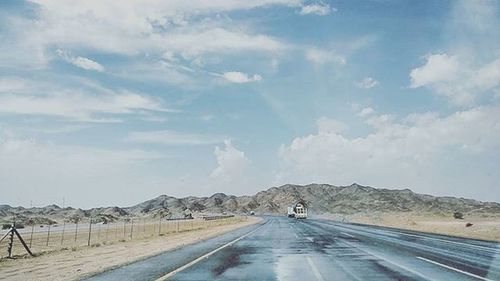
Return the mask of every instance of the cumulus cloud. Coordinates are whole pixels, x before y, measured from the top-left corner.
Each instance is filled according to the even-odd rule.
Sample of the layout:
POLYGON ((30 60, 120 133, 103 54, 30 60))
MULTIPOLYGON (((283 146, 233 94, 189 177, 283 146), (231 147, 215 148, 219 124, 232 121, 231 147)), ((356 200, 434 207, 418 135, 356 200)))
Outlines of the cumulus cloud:
POLYGON ((334 8, 331 8, 329 4, 325 3, 313 3, 315 4, 303 5, 300 10, 299 14, 304 15, 308 15, 312 14, 322 16, 329 15, 332 11, 334 12, 338 10, 334 8))
POLYGON ((360 137, 348 137, 338 130, 325 130, 320 128, 316 134, 296 138, 288 145, 282 147, 279 153, 280 167, 277 179, 278 183, 293 182, 307 183, 312 182, 331 182, 339 184, 349 184, 353 182, 360 182, 382 187, 408 187, 420 192, 447 194, 455 194, 465 196, 479 196, 483 199, 492 200, 500 200, 489 196, 491 188, 500 182, 500 176, 493 169, 499 165, 500 152, 500 108, 491 106, 461 111, 442 117, 431 113, 413 114, 400 120, 388 114, 375 115, 367 108, 364 121, 372 128, 373 132, 360 137), (470 191, 472 186, 476 191, 470 191))
POLYGON ((245 73, 234 71, 230 71, 232 72, 226 72, 222 74, 223 78, 230 82, 235 83, 241 84, 242 83, 257 82, 262 80, 261 76, 257 74, 251 75, 249 75, 245 73))
POLYGON ((411 87, 415 88, 428 85, 435 83, 446 81, 451 81, 457 78, 460 68, 459 63, 457 57, 449 55, 445 53, 443 54, 430 54, 425 57, 426 62, 423 66, 413 69, 410 73, 411 83, 411 87))
POLYGON ((66 61, 80 68, 87 70, 92 70, 100 72, 104 72, 104 67, 100 64, 97 62, 87 58, 78 56, 73 56, 67 52, 66 52, 62 50, 57 50, 57 54, 66 61))
POLYGON ((161 131, 155 131, 135 132, 131 133, 127 136, 126 141, 132 142, 147 143, 152 143, 168 145, 200 145, 222 143, 226 137, 220 136, 197 134, 181 132, 166 130, 161 131))
POLYGON ((498 33, 498 28, 500 21, 498 14, 500 3, 496 1, 472 1, 460 0, 453 3, 443 31, 449 39, 443 48, 444 52, 427 54, 422 65, 410 71, 410 88, 426 88, 432 93, 445 98, 453 105, 461 107, 470 107, 492 100, 500 90, 500 57, 498 51, 498 47, 500 43, 498 36, 491 36, 498 33))
POLYGON ((221 184, 223 185, 239 183, 239 184, 243 184, 243 180, 242 178, 250 162, 243 151, 241 151, 234 147, 230 140, 224 140, 224 147, 216 146, 214 153, 217 163, 217 167, 211 172, 210 177, 217 184, 221 184))
POLYGON ((425 64, 410 71, 411 88, 427 87, 436 93, 449 99, 451 103, 460 106, 469 106, 475 102, 476 98, 488 92, 497 90, 500 83, 500 57, 494 60, 485 64, 479 65, 475 65, 460 60, 458 56, 454 56, 445 53, 425 56, 425 64))
POLYGON ((358 88, 365 89, 369 89, 377 86, 379 83, 377 80, 371 77, 367 77, 362 80, 355 83, 358 88))
POLYGON ((316 48, 308 48, 306 51, 305 55, 307 59, 313 63, 317 64, 319 65, 328 63, 332 63, 332 62, 337 64, 342 65, 346 64, 346 58, 336 53, 335 51, 316 48))

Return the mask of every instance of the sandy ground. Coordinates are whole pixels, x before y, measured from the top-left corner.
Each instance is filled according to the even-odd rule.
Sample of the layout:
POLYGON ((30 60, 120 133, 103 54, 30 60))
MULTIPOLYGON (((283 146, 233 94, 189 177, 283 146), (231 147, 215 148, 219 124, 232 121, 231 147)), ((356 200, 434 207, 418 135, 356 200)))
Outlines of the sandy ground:
POLYGON ((340 220, 343 218, 348 222, 354 222, 366 224, 384 226, 433 233, 487 240, 500 241, 500 215, 496 214, 488 215, 465 215, 464 219, 454 219, 451 214, 447 216, 443 215, 410 213, 385 213, 381 214, 375 214, 369 215, 365 214, 349 215, 344 216, 338 215, 321 216, 329 219, 340 220), (474 224, 469 227, 464 226, 468 223, 474 224))
POLYGON ((205 229, 201 229, 136 240, 121 242, 95 247, 81 247, 47 253, 34 258, 4 259, 0 261, 0 280, 51 280, 77 280, 93 273, 100 272, 167 251, 219 235, 228 232, 237 228, 257 223, 261 219, 253 217, 248 218, 231 224, 216 226, 205 229))

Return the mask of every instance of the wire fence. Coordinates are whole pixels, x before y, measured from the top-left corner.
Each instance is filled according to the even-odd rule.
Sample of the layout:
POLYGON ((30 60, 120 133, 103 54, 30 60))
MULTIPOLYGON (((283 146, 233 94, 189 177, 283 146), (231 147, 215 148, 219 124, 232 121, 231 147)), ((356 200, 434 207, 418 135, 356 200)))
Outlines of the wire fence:
MULTIPOLYGON (((129 240, 140 239, 157 236, 162 236, 170 234, 202 229, 239 222, 248 219, 245 217, 223 216, 215 218, 211 217, 206 218, 178 220, 152 219, 139 218, 109 223, 96 223, 92 222, 80 223, 64 223, 60 225, 36 226, 32 225, 18 230, 26 243, 34 254, 66 248, 67 249, 75 249, 79 247, 86 246, 96 247, 113 242, 124 242, 129 240)), ((13 255, 21 255, 26 253, 19 240, 14 238, 13 251, 13 255)), ((7 249, 8 240, 6 239, 0 243, 0 249, 7 249)), ((8 255, 6 250, 0 256, 5 257, 8 255)), ((1 231, 2 236, 9 230, 1 231)))

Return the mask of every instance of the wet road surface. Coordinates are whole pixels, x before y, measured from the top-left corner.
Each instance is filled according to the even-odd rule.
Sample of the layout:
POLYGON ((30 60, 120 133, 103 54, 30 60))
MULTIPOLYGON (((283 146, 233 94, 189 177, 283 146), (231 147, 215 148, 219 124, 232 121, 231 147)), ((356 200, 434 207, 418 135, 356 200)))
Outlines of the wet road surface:
POLYGON ((359 280, 500 280, 500 246, 496 243, 378 227, 339 223, 323 220, 297 220, 284 217, 266 217, 263 224, 251 226, 208 240, 109 271, 85 280, 155 280, 159 279, 180 280, 359 280))

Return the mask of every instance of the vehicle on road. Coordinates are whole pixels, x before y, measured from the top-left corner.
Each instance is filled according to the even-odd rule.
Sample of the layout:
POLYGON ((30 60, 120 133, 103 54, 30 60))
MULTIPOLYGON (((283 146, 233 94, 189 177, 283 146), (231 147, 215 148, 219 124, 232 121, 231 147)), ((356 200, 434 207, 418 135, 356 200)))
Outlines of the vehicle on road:
POLYGON ((306 219, 307 217, 307 208, 305 203, 303 202, 298 202, 293 209, 294 209, 294 211, 295 215, 294 215, 296 219, 306 219))
POLYGON ((294 218, 295 216, 294 208, 292 207, 287 207, 287 216, 290 218, 294 218))

